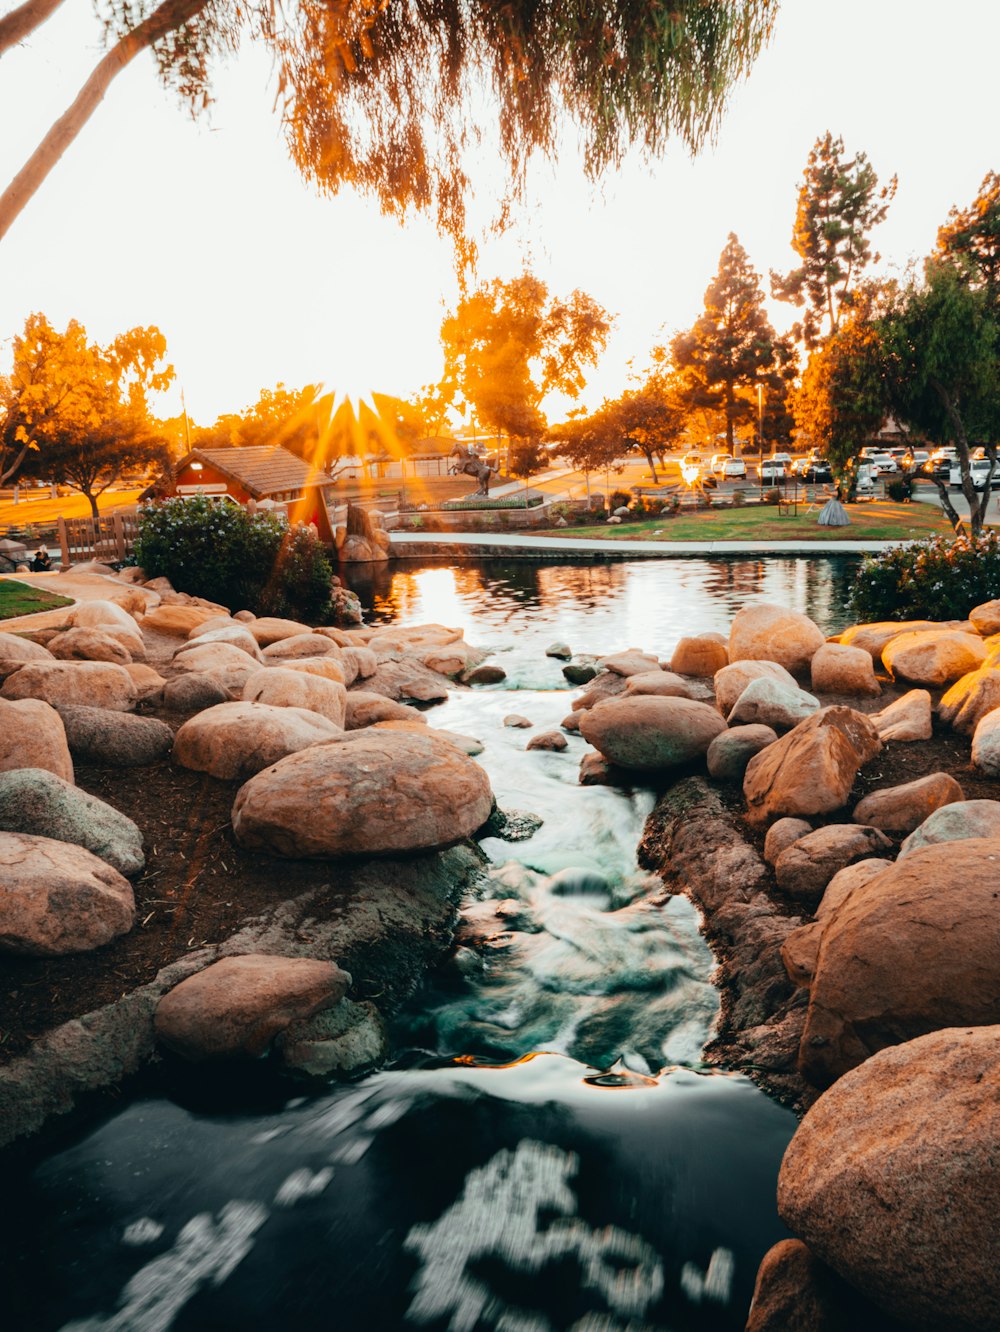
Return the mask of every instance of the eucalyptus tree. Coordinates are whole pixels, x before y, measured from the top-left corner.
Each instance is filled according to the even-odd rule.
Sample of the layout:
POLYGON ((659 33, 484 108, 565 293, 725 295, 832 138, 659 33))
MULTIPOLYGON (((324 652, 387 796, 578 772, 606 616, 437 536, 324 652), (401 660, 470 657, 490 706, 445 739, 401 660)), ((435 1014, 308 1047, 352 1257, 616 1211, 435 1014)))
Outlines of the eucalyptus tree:
MULTIPOLYGON (((521 194, 532 153, 555 154, 565 113, 576 123, 587 173, 594 179, 636 145, 655 156, 674 137, 696 152, 717 130, 730 90, 749 70, 771 30, 779 0, 590 0, 509 0, 504 4, 449 0, 254 0, 97 0, 111 45, 82 87, 0 198, 1 238, 100 104, 116 75, 144 50, 151 49, 161 78, 196 115, 211 99, 211 69, 246 38, 264 43, 273 58, 278 108, 291 158, 304 176, 328 194, 348 184, 374 197, 389 214, 427 209, 456 240, 465 236, 470 151, 487 138, 505 183, 500 212, 521 194)), ((52 0, 27 0, 0 19, 0 52, 28 34, 58 7, 52 0)))
POLYGON ((880 189, 877 175, 863 151, 847 158, 843 140, 827 132, 817 140, 809 156, 799 192, 791 245, 802 262, 784 277, 771 271, 772 296, 804 308, 803 319, 794 331, 811 351, 821 344, 823 337, 836 334, 844 310, 867 265, 880 257, 872 252, 869 231, 884 220, 896 191, 896 176, 880 189))

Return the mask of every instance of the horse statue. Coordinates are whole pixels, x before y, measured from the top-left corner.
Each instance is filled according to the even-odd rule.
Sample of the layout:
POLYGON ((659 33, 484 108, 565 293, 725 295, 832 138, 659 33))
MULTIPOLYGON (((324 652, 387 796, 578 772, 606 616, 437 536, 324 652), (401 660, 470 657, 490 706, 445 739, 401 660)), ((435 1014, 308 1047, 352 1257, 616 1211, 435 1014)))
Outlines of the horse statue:
POLYGON ((456 445, 449 456, 456 459, 455 463, 449 467, 449 474, 468 474, 478 481, 477 495, 487 496, 489 492, 489 484, 491 476, 498 474, 500 469, 493 466, 484 459, 470 450, 466 445, 456 445))

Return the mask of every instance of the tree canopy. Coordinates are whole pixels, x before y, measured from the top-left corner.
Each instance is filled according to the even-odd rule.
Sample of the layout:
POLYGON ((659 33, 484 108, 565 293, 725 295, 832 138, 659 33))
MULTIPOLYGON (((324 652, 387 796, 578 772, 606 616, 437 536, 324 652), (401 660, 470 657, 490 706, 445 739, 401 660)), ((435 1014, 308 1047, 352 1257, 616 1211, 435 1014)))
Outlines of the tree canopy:
POLYGON ((961 209, 955 206, 950 210, 948 219, 938 232, 935 258, 942 262, 958 263, 967 279, 976 285, 983 285, 993 301, 1000 302, 1000 174, 991 171, 985 176, 978 195, 967 208, 961 209))
MULTIPOLYGON (((532 153, 553 154, 565 112, 576 123, 586 171, 594 178, 636 145, 655 155, 674 137, 694 152, 717 130, 732 85, 747 74, 771 30, 778 0, 596 0, 584 5, 567 0, 510 0, 502 5, 461 0, 301 0, 281 7, 261 0, 101 0, 99 8, 113 43, 64 115, 58 120, 0 199, 1 238, 102 100, 112 80, 141 50, 152 48, 162 78, 197 114, 211 99, 211 70, 247 36, 267 45, 277 74, 277 101, 291 157, 303 175, 326 193, 350 185, 376 198, 385 211, 400 215, 413 208, 432 211, 440 227, 457 239, 464 235, 471 155, 484 140, 501 161, 495 176, 506 181, 502 204, 521 192, 532 153)), ((57 7, 52 0, 28 0, 0 21, 0 52, 25 36, 57 7)))
POLYGON ((799 190, 791 245, 803 263, 784 277, 772 271, 771 281, 773 297, 804 307, 804 317, 795 332, 810 350, 819 346, 824 335, 830 336, 838 330, 841 314, 866 266, 880 257, 872 252, 868 232, 884 220, 896 191, 896 176, 880 189, 875 171, 863 151, 846 158, 843 139, 828 132, 819 138, 811 151, 799 190))
POLYGON ((551 298, 545 284, 528 273, 507 282, 495 280, 460 299, 455 311, 443 320, 441 334, 445 360, 444 378, 487 429, 507 436, 515 443, 513 469, 523 475, 534 469, 547 424, 540 404, 548 393, 556 390, 575 400, 585 384, 584 373, 603 349, 612 322, 608 313, 588 294, 575 290, 568 299, 551 298))
POLYGON ((705 292, 703 312, 691 329, 674 337, 671 347, 674 364, 686 377, 691 408, 719 408, 724 414, 727 448, 733 450, 737 424, 752 420, 758 409, 754 395, 758 385, 783 401, 787 384, 795 373, 795 360, 790 342, 778 338, 765 313, 759 277, 735 234, 731 232, 721 255, 718 272, 705 292))
POLYGON ((83 325, 73 320, 61 334, 41 313, 28 316, 23 334, 14 339, 13 373, 0 384, 0 439, 3 449, 3 480, 23 472, 73 486, 87 496, 96 517, 98 496, 132 467, 146 467, 166 459, 166 446, 149 413, 148 395, 165 390, 174 379, 173 367, 165 362, 166 341, 156 327, 130 329, 104 347, 88 341, 83 325))

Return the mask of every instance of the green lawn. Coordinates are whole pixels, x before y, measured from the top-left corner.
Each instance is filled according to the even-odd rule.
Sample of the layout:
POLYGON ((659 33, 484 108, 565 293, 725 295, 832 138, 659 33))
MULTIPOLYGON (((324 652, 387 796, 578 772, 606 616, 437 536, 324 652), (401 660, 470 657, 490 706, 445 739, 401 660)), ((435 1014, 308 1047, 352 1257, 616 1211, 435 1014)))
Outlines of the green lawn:
POLYGON ((55 595, 12 579, 0 579, 0 621, 73 604, 72 599, 55 595))
POLYGON ((848 526, 840 528, 821 527, 817 522, 817 512, 805 513, 805 504, 796 513, 781 517, 776 506, 755 506, 743 508, 691 511, 672 517, 663 516, 611 526, 605 524, 557 529, 537 533, 546 536, 568 536, 609 540, 689 541, 696 543, 730 540, 793 541, 905 540, 948 533, 951 527, 941 512, 933 505, 873 501, 846 506, 851 520, 848 526))

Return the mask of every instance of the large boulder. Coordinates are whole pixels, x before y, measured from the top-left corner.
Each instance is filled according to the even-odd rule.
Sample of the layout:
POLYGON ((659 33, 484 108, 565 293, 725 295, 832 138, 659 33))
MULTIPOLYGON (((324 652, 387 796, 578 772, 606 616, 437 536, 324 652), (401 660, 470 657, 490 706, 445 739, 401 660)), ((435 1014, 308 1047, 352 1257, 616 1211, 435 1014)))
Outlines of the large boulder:
POLYGON ((726 724, 715 709, 706 704, 679 697, 638 696, 606 699, 581 716, 580 730, 585 739, 612 763, 635 771, 656 772, 683 765, 705 754, 712 740, 726 729, 726 724))
POLYGON ((0 691, 0 696, 12 700, 34 698, 53 705, 70 704, 103 708, 115 711, 133 710, 139 693, 129 674, 122 666, 104 662, 64 662, 52 660, 47 662, 28 662, 5 681, 0 691))
POLYGON ((778 1207, 783 1221, 806 1241, 810 1250, 888 1314, 924 1332, 982 1332, 1000 1327, 1000 1242, 995 1218, 1000 1214, 1000 1027, 993 1025, 971 1030, 955 1027, 924 1036, 878 1054, 840 1080, 809 1110, 785 1153, 778 1184, 778 1207))
POLYGON ((629 696, 640 695, 650 695, 684 697, 691 697, 691 690, 687 683, 671 671, 655 669, 627 675, 624 693, 629 696))
POLYGON ((832 812, 843 807, 860 768, 880 751, 881 743, 877 731, 867 717, 849 708, 835 705, 820 710, 752 759, 746 770, 744 788, 749 821, 766 824, 782 816, 806 817, 832 812))
POLYGON ((833 643, 824 643, 814 655, 811 664, 811 677, 812 687, 816 692, 863 696, 878 696, 881 692, 881 686, 875 677, 873 659, 867 651, 859 647, 833 643))
POLYGON ((816 1086, 825 1087, 880 1049, 949 1025, 986 1025, 996 1020, 1000 977, 1000 913, 997 909, 1000 836, 927 846, 912 852, 852 891, 828 919, 820 947, 800 1049, 799 1070, 816 1086))
POLYGON ((725 642, 711 635, 698 636, 681 638, 674 649, 670 662, 670 670, 679 674, 705 678, 710 678, 729 663, 728 648, 725 642))
POLYGON ((898 621, 876 622, 850 626, 839 635, 839 643, 846 646, 852 646, 865 650, 873 659, 875 663, 881 663, 883 651, 887 644, 904 633, 927 631, 935 631, 948 627, 939 622, 928 620, 915 620, 911 621, 898 621))
POLYGON ((1000 777, 1000 707, 984 715, 976 727, 972 742, 971 756, 974 767, 994 778, 1000 777))
POLYGON ((449 687, 442 675, 430 669, 414 658, 409 656, 402 659, 386 659, 379 661, 376 671, 365 680, 365 689, 396 701, 409 700, 424 702, 441 702, 448 697, 449 687))
MULTIPOLYGON (((207 672, 195 672, 179 676, 163 685, 162 702, 166 709, 179 712, 189 712, 200 711, 230 700, 230 693, 226 683, 218 674, 207 672)), ((240 682, 240 694, 245 684, 245 680, 240 682)))
POLYGON ((173 732, 167 724, 154 718, 76 705, 60 705, 58 709, 71 754, 82 762, 119 767, 134 767, 152 764, 169 754, 173 744, 173 732))
POLYGON ((908 692, 880 711, 869 715, 869 719, 875 726, 882 741, 911 742, 930 739, 933 733, 931 694, 925 689, 916 689, 908 692))
POLYGON ((111 662, 123 666, 132 662, 132 652, 117 638, 97 627, 72 627, 58 634, 50 640, 47 646, 53 657, 61 660, 78 661, 96 661, 111 662))
POLYGON ((255 638, 244 625, 231 621, 227 624, 212 628, 205 627, 216 622, 208 621, 197 634, 189 635, 187 643, 180 648, 175 655, 175 662, 182 652, 191 650, 194 646, 216 643, 224 643, 242 651, 259 663, 262 659, 262 654, 255 638))
POLYGON ((275 617, 259 617, 247 622, 247 626, 261 648, 265 648, 275 643, 298 636, 306 635, 312 632, 309 626, 299 622, 275 617))
POLYGON ((893 639, 883 648, 882 658, 887 669, 893 677, 932 687, 941 687, 980 667, 989 653, 981 638, 973 634, 950 630, 929 630, 901 634, 893 639))
POLYGON ((83 847, 128 877, 141 872, 145 864, 141 833, 133 821, 111 806, 46 770, 33 767, 0 773, 0 832, 30 834, 83 847))
POLYGON ((218 609, 194 604, 164 604, 147 611, 141 621, 141 628, 186 639, 191 631, 219 614, 218 609))
POLYGON ((900 858, 927 846, 969 839, 1000 837, 1000 802, 986 799, 965 801, 961 800, 941 806, 926 818, 904 841, 900 850, 900 858))
POLYGON ((872 826, 891 833, 911 833, 934 811, 944 805, 964 800, 964 794, 958 782, 949 773, 937 772, 908 783, 875 791, 861 800, 855 808, 853 818, 858 823, 872 826))
POLYGON ((414 721, 425 724, 426 720, 422 713, 412 707, 367 690, 359 689, 348 689, 345 702, 345 730, 350 731, 360 730, 379 722, 397 720, 414 721))
POLYGON ((327 655, 325 656, 300 658, 284 661, 281 666, 273 669, 292 670, 314 675, 332 681, 346 685, 348 681, 343 660, 327 655))
POLYGON ((349 686, 359 679, 365 679, 374 675, 378 664, 377 656, 372 650, 362 645, 349 645, 341 648, 339 656, 345 672, 345 683, 349 686))
POLYGON ((193 673, 207 673, 232 675, 242 673, 244 681, 252 673, 261 668, 260 664, 239 647, 227 642, 212 642, 202 643, 194 639, 178 649, 171 662, 177 670, 193 673))
POLYGON ((786 1239, 773 1246, 765 1255, 759 1269, 745 1332, 862 1332, 877 1325, 879 1332, 905 1332, 901 1325, 881 1314, 857 1291, 817 1258, 801 1240, 786 1239))
POLYGON ((765 838, 763 854, 765 862, 773 867, 783 852, 793 844, 813 831, 812 826, 808 821, 788 816, 777 819, 768 829, 765 838))
MULTIPOLYGON (((265 647, 262 652, 263 660, 270 663, 279 664, 295 659, 329 655, 340 659, 341 649, 328 637, 319 633, 307 632, 283 638, 265 647)), ((259 621, 250 627, 255 629, 259 621)))
POLYGON ((963 676, 950 687, 940 700, 938 714, 941 720, 951 725, 953 729, 963 734, 972 735, 982 718, 995 709, 1000 708, 1000 669, 986 665, 963 676))
POLYGON ((17 662, 38 661, 45 662, 53 660, 51 652, 44 646, 17 634, 0 631, 0 661, 9 662, 17 662))
POLYGON ((214 1059, 260 1058, 284 1029, 340 1002, 352 978, 330 961, 256 954, 245 954, 222 959, 186 979, 165 994, 157 1006, 153 1021, 158 1041, 190 1061, 201 1062, 214 1059))
POLYGON ((318 713, 342 729, 344 725, 346 706, 346 691, 343 684, 311 673, 279 667, 270 667, 259 670, 249 677, 243 691, 243 701, 261 703, 276 707, 291 707, 318 713))
POLYGON ((808 616, 773 604, 761 603, 743 607, 737 613, 731 625, 729 643, 729 659, 731 663, 743 660, 764 660, 778 663, 791 672, 807 670, 814 654, 825 642, 825 635, 808 616))
POLYGON ((233 809, 233 829, 239 844, 284 856, 309 858, 383 854, 437 848, 473 834, 489 816, 493 798, 488 777, 479 765, 428 728, 425 733, 368 731, 346 736, 340 743, 318 746, 287 758, 247 782, 239 791, 233 809))
POLYGON ((659 659, 653 654, 645 653, 638 649, 630 649, 597 659, 598 667, 624 677, 647 673, 651 671, 659 670, 659 659))
POLYGON ((777 885, 785 893, 812 906, 817 904, 834 875, 847 866, 891 849, 890 840, 876 828, 859 826, 855 824, 834 824, 822 827, 797 839, 778 856, 774 866, 777 885))
POLYGON ((769 726, 756 724, 743 726, 732 726, 715 737, 709 746, 706 757, 709 774, 717 781, 742 781, 749 761, 756 754, 777 740, 777 733, 769 726))
POLYGON ((978 633, 986 637, 1000 633, 1000 599, 994 599, 977 606, 970 611, 968 617, 978 633))
POLYGON ((46 702, 34 699, 11 701, 0 698, 0 772, 27 767, 44 769, 69 782, 74 781, 74 769, 64 724, 58 711, 46 702))
POLYGON ((427 669, 442 675, 453 678, 478 665, 485 659, 486 652, 461 640, 457 640, 449 643, 425 647, 415 651, 414 655, 427 669))
POLYGON ((46 837, 0 831, 0 951, 38 957, 53 957, 84 952, 101 946, 131 929, 136 915, 132 886, 118 871, 86 849, 46 837))
POLYGON ((751 682, 758 679, 769 679, 783 684, 790 688, 798 688, 797 683, 793 676, 782 666, 774 662, 764 661, 741 661, 721 668, 714 676, 714 685, 717 704, 723 715, 729 715, 737 701, 751 682))
POLYGON ((750 682, 737 700, 727 719, 730 725, 761 724, 777 730, 789 730, 807 717, 818 711, 821 706, 818 699, 795 686, 767 678, 759 678, 750 682))
POLYGON ((877 857, 859 861, 847 866, 836 873, 828 884, 822 898, 814 913, 817 921, 822 922, 838 911, 851 892, 856 888, 861 886, 894 863, 891 859, 877 857))
POLYGON ((197 713, 178 730, 174 744, 174 759, 182 766, 225 780, 244 780, 297 751, 338 738, 343 734, 340 726, 317 713, 296 707, 279 707, 247 702, 227 702, 197 713))

